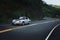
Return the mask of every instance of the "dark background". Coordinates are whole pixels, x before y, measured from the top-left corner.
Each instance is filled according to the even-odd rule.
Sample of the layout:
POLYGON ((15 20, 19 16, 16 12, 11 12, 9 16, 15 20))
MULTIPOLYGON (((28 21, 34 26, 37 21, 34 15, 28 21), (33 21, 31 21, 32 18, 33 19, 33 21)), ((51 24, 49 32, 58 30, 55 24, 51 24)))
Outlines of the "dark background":
POLYGON ((49 5, 44 2, 45 1, 39 0, 0 0, 0 24, 4 23, 2 24, 6 23, 10 23, 12 19, 14 19, 15 17, 15 19, 19 17, 20 16, 26 16, 32 19, 33 20, 42 19, 44 17, 49 17, 60 18, 60 10, 59 12, 60 8, 55 8, 59 6, 53 5, 49 5), (54 7, 53 8, 53 6, 54 6, 54 7))

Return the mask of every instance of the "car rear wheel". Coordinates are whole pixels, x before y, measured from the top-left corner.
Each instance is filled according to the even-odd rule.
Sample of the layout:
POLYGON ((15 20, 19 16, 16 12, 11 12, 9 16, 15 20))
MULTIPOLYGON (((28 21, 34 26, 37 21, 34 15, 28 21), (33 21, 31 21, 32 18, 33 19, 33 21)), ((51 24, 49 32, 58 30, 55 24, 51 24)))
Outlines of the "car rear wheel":
POLYGON ((25 25, 25 22, 23 20, 22 25, 25 25))

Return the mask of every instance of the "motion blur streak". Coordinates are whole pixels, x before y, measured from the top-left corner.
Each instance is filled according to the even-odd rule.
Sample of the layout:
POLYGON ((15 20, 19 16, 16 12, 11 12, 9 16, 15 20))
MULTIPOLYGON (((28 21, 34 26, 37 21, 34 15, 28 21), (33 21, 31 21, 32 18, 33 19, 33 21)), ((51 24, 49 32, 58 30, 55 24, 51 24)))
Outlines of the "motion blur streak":
POLYGON ((48 23, 56 21, 59 21, 57 20, 53 20, 51 21, 50 21, 39 23, 32 24, 24 26, 18 26, 14 28, 4 29, 6 30, 1 30, 0 33, 8 32, 13 30, 20 29, 26 27, 32 26, 40 24, 48 23))

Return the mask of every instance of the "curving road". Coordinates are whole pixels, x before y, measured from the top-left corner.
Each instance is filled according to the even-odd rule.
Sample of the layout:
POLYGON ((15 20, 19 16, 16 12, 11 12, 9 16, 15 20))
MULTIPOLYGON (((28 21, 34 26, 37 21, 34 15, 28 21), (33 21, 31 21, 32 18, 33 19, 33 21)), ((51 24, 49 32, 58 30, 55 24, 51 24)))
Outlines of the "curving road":
POLYGON ((1 36, 0 34, 0 40, 45 40, 45 39, 53 28, 58 24, 60 23, 60 19, 52 18, 44 18, 44 20, 42 20, 32 21, 32 24, 23 26, 13 26, 10 24, 4 25, 2 26, 1 24, 0 29, 1 31, 0 32, 1 36))

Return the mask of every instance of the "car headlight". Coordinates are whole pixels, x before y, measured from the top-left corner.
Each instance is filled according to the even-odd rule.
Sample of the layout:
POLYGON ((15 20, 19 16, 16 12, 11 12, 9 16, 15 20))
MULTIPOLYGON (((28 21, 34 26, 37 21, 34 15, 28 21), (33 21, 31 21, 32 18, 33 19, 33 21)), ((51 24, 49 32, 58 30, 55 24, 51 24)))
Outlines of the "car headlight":
POLYGON ((12 20, 12 22, 15 22, 17 20, 12 20))

